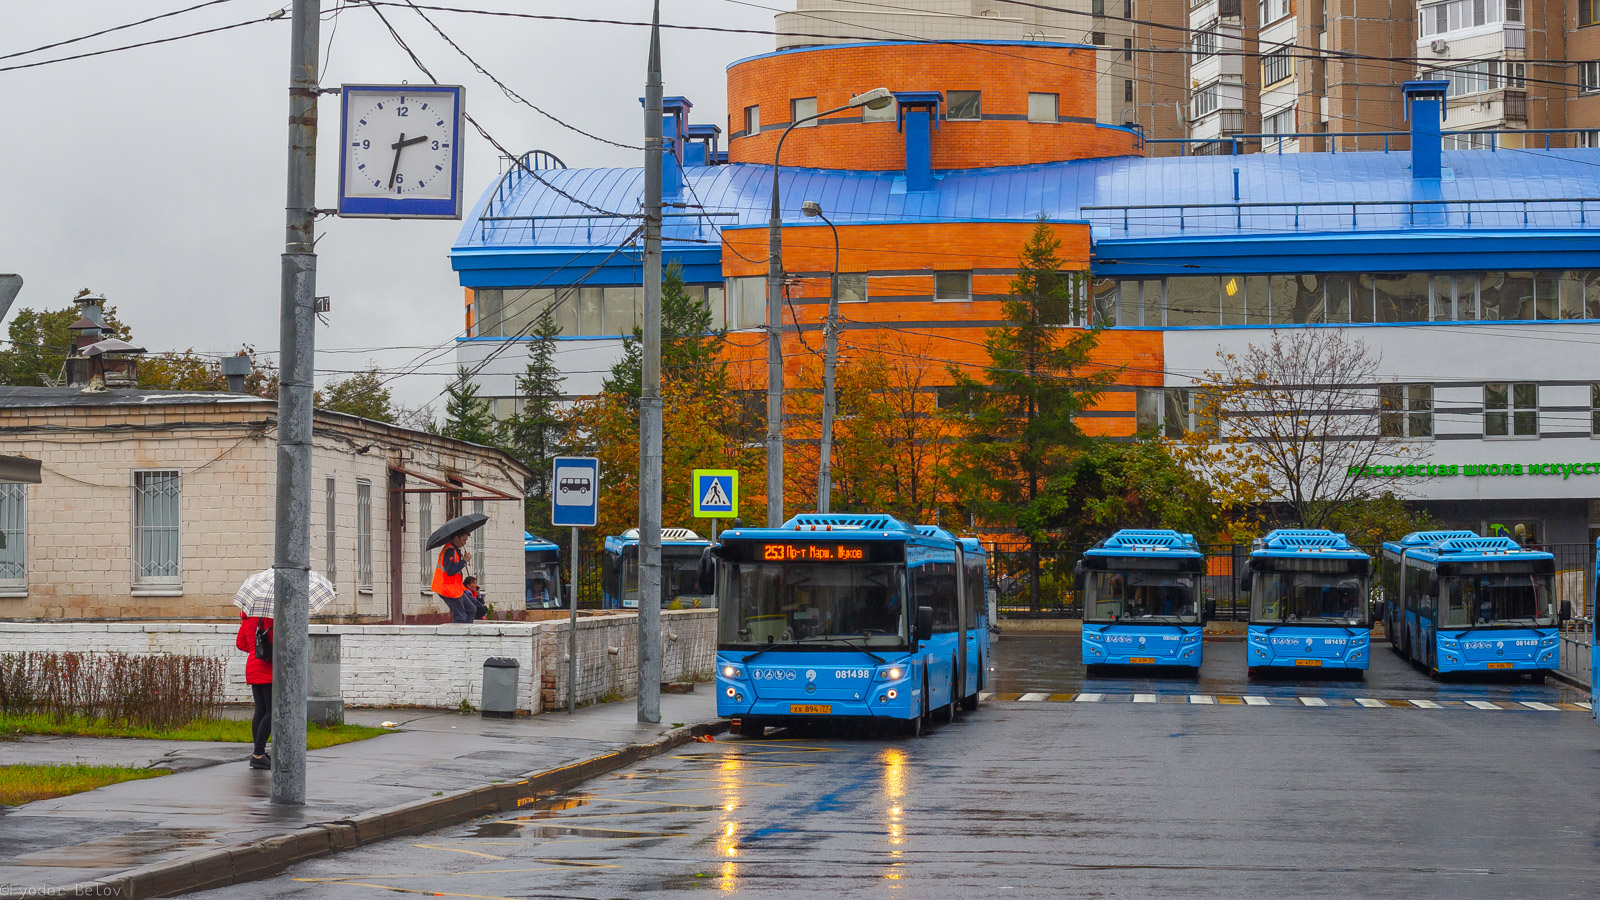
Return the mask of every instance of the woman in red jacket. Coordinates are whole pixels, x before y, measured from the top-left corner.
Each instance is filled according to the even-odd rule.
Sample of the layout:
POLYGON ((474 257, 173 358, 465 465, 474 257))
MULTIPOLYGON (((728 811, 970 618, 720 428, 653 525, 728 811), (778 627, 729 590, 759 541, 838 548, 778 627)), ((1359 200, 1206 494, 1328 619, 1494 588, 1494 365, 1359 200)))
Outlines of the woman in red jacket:
POLYGON ((251 689, 254 703, 254 713, 252 721, 253 753, 248 763, 251 769, 271 769, 271 761, 266 752, 266 745, 271 733, 271 717, 273 672, 271 654, 273 622, 272 618, 244 616, 236 640, 236 648, 247 653, 246 680, 251 689), (263 633, 267 659, 263 659, 257 654, 258 630, 263 633))

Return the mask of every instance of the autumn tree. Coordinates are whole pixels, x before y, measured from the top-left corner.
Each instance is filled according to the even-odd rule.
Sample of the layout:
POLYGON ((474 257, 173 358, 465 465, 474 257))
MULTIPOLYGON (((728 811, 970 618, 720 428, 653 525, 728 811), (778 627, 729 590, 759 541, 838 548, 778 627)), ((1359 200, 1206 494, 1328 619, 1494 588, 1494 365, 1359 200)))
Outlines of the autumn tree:
POLYGON ((1099 327, 1075 327, 1086 320, 1083 273, 1062 270, 1061 241, 1042 219, 1022 249, 1017 272, 1001 305, 1004 324, 988 331, 985 346, 989 360, 979 379, 951 365, 951 404, 947 414, 955 416, 963 432, 952 448, 950 470, 954 494, 972 515, 985 522, 1015 524, 1027 543, 1031 559, 1030 604, 1039 607, 1039 550, 1053 542, 1052 534, 1072 512, 1059 503, 1059 479, 1071 477, 1075 456, 1089 441, 1075 420, 1095 402, 1109 376, 1106 370, 1092 367, 1089 355, 1099 340, 1099 327))
POLYGON ((367 369, 330 382, 323 388, 314 392, 314 404, 317 408, 386 423, 395 423, 397 419, 390 389, 374 364, 367 369))
MULTIPOLYGON (((17 309, 8 328, 9 343, 0 350, 0 384, 15 386, 44 386, 59 379, 76 336, 69 327, 82 315, 76 304, 67 304, 64 308, 45 310, 23 307, 17 309)), ((115 307, 107 305, 101 310, 106 336, 132 341, 131 330, 118 319, 115 307)), ((85 297, 91 292, 85 288, 76 296, 85 297)))

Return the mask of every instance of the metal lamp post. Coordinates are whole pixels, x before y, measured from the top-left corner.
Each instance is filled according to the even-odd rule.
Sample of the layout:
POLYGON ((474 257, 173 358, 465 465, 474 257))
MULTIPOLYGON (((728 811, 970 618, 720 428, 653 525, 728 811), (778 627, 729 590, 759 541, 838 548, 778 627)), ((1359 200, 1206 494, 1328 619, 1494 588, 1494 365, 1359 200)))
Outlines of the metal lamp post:
POLYGON ((783 448, 782 413, 783 369, 781 339, 782 283, 783 279, 779 179, 779 165, 783 142, 796 126, 848 109, 857 108, 883 109, 893 102, 893 95, 888 89, 880 87, 853 96, 847 104, 795 120, 788 125, 779 139, 774 153, 771 206, 769 225, 769 253, 767 281, 768 340, 767 455, 767 526, 776 528, 783 523, 783 448))
POLYGON ((835 377, 838 342, 838 309, 839 303, 838 280, 840 261, 840 247, 837 229, 816 201, 806 201, 801 205, 804 216, 820 218, 828 225, 832 233, 835 253, 833 266, 830 273, 830 293, 828 311, 824 326, 825 346, 823 384, 823 405, 821 421, 817 512, 830 513, 831 493, 831 450, 834 418, 836 410, 835 377))

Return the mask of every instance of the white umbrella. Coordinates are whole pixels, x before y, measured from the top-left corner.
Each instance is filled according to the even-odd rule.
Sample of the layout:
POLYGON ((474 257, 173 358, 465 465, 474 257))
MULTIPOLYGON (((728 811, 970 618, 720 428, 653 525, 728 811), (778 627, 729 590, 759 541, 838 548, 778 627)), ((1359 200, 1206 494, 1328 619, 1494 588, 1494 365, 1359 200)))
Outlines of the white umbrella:
MULTIPOLYGON (((232 601, 247 617, 273 617, 275 589, 274 582, 274 570, 270 568, 252 575, 244 581, 232 601)), ((310 614, 314 615, 334 600, 336 596, 334 586, 323 576, 313 571, 310 575, 309 606, 310 614)))

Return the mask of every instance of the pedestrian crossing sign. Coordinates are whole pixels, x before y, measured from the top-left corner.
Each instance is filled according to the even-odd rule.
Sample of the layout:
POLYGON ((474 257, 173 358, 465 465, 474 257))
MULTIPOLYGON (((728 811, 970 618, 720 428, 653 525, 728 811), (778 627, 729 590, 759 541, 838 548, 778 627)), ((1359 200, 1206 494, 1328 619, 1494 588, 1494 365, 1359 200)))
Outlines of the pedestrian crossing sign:
POLYGON ((738 473, 734 470, 695 469, 691 474, 693 515, 698 518, 733 518, 737 516, 738 498, 738 473))

